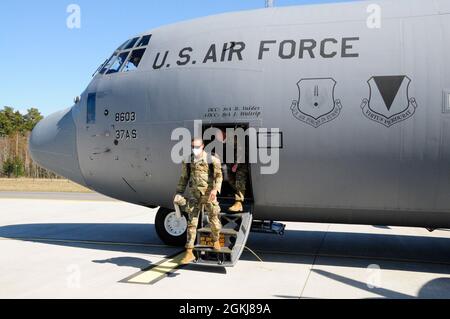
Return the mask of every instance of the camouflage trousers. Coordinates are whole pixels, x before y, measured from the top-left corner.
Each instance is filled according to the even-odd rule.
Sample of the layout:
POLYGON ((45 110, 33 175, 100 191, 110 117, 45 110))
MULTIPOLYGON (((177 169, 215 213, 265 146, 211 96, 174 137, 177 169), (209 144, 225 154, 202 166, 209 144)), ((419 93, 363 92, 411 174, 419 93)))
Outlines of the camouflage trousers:
POLYGON ((246 164, 238 164, 237 168, 236 173, 231 172, 229 176, 229 182, 235 192, 235 200, 243 202, 245 197, 246 188, 248 176, 248 169, 246 164))
POLYGON ((189 199, 185 210, 188 215, 187 236, 187 242, 185 248, 190 249, 194 248, 197 231, 198 224, 200 215, 204 208, 204 213, 208 213, 209 224, 211 231, 211 236, 214 242, 220 239, 220 231, 222 227, 220 220, 220 208, 219 204, 217 200, 213 201, 209 201, 209 194, 206 196, 198 196, 198 194, 193 194, 189 199))

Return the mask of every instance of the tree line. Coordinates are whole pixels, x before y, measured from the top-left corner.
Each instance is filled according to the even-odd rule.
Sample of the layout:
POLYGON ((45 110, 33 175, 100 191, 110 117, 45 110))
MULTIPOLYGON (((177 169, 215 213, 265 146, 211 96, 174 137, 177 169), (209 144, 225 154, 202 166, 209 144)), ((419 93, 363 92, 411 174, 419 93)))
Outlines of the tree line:
POLYGON ((50 178, 60 178, 58 175, 45 169, 34 163, 28 149, 28 144, 31 131, 35 126, 43 117, 37 108, 31 108, 24 114, 8 106, 4 106, 0 113, 0 177, 6 177, 10 178, 15 177, 50 178))

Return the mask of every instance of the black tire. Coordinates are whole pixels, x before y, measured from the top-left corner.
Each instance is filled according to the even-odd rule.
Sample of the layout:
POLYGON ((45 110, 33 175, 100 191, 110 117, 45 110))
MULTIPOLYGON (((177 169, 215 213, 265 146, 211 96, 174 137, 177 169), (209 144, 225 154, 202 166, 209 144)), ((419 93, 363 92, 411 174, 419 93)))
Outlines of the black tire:
MULTIPOLYGON (((187 233, 186 231, 179 236, 173 236, 172 234, 168 233, 164 225, 165 220, 168 215, 175 211, 172 209, 160 208, 156 214, 155 223, 155 228, 158 235, 163 242, 168 245, 173 246, 181 247, 185 246, 187 237, 187 233)), ((187 220, 186 214, 183 214, 186 219, 187 220)))

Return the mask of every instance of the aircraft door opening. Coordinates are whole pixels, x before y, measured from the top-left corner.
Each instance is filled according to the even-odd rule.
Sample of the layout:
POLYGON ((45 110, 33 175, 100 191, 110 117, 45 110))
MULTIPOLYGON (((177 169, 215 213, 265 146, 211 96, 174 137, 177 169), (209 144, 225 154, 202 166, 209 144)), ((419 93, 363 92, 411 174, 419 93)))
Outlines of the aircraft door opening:
MULTIPOLYGON (((236 148, 241 146, 237 142, 237 138, 234 139, 235 153, 233 157, 227 155, 227 148, 225 144, 221 152, 217 152, 219 151, 214 149, 211 151, 216 154, 220 159, 222 163, 223 180, 221 193, 219 197, 222 206, 227 206, 228 203, 232 204, 236 198, 236 180, 237 174, 236 170, 243 172, 240 176, 246 176, 244 198, 244 202, 248 204, 253 203, 253 193, 251 179, 251 166, 249 162, 249 152, 250 148, 249 143, 249 137, 247 133, 245 136, 245 145, 243 145, 243 150, 244 163, 236 163, 238 156, 236 148), (236 161, 229 161, 233 159, 236 161)), ((227 136, 227 129, 235 130, 240 129, 244 132, 247 132, 249 125, 248 123, 242 123, 224 124, 209 124, 203 125, 202 132, 205 133, 205 131, 211 128, 219 129, 221 131, 225 134, 224 144, 230 142, 229 136, 227 136)), ((213 136, 210 140, 204 140, 206 149, 210 143, 217 140, 217 136, 213 136)), ((226 209, 226 207, 222 207, 222 209, 226 209)))

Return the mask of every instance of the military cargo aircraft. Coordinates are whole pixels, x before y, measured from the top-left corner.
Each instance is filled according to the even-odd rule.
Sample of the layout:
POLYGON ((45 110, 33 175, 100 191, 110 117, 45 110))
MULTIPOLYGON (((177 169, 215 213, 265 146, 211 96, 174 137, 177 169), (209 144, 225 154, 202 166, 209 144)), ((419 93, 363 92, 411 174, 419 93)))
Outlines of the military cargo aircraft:
MULTIPOLYGON (((248 164, 250 172, 245 212, 233 216, 225 212, 231 195, 225 191, 221 194, 224 252, 215 255, 199 243, 198 260, 232 266, 239 257, 250 230, 283 233, 283 225, 273 221, 286 221, 408 226, 434 228, 450 228, 450 0, 387 0, 382 1, 284 7, 223 14, 165 26, 135 36, 123 43, 97 70, 91 82, 72 107, 49 116, 36 125, 30 139, 30 149, 33 159, 42 166, 98 192, 120 200, 148 207, 159 207, 155 226, 162 240, 172 245, 182 245, 185 239, 186 219, 176 217, 173 207, 173 197, 182 166, 171 159, 171 151, 178 141, 173 139, 173 131, 180 127, 193 131, 195 121, 202 121, 202 130, 209 127, 253 129, 257 131, 257 148, 280 154, 278 168, 275 174, 262 174, 260 162, 248 164), (260 133, 270 137, 270 143, 259 142, 260 133)), ((199 232, 209 233, 206 220, 199 232)))

